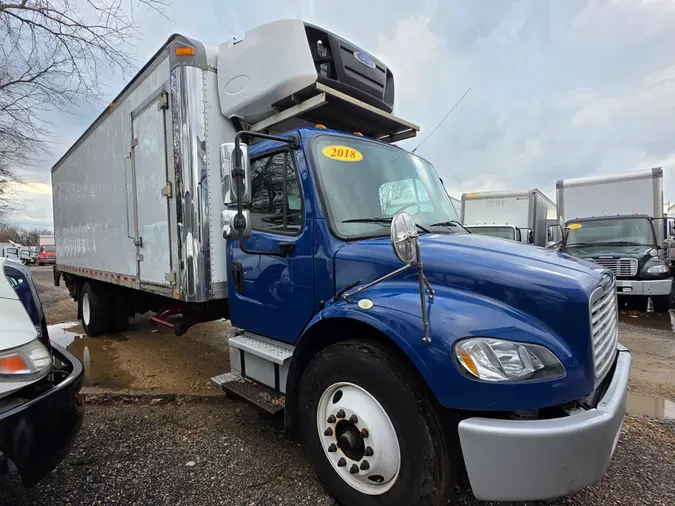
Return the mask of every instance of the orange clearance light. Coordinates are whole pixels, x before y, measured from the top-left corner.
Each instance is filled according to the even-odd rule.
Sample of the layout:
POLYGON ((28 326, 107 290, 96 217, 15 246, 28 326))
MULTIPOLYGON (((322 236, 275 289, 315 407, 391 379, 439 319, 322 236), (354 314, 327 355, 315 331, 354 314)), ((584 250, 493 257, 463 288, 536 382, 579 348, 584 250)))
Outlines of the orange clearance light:
POLYGON ((17 355, 11 355, 6 357, 0 358, 0 370, 5 373, 15 373, 19 372, 26 371, 28 368, 21 357, 17 355))
POLYGON ((327 129, 327 127, 325 125, 321 124, 317 124, 316 123, 315 128, 320 129, 327 129))
POLYGON ((194 56, 195 52, 194 48, 190 47, 177 47, 176 50, 176 56, 194 56))
POLYGON ((467 351, 460 347, 458 350, 459 354, 459 358, 463 365, 476 377, 480 377, 478 369, 475 363, 467 351))
POLYGON ((354 135, 363 137, 363 134, 360 132, 357 131, 353 132, 354 135))

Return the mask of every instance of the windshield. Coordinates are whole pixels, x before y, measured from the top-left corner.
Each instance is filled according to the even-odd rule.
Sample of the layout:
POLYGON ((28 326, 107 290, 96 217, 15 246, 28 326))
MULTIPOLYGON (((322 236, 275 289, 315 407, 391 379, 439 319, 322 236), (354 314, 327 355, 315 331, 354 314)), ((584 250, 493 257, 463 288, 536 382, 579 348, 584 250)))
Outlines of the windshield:
POLYGON ((47 252, 55 252, 55 246, 43 246, 41 249, 42 251, 47 252))
POLYGON ((474 234, 483 235, 511 240, 515 240, 514 229, 510 227, 473 227, 469 226, 465 227, 474 234))
POLYGON ((386 221, 403 209, 411 214, 416 223, 435 232, 460 233, 464 231, 453 222, 458 221, 458 215, 433 167, 426 161, 401 149, 371 141, 337 136, 322 135, 313 141, 313 154, 329 217, 336 233, 343 238, 384 235, 389 235, 389 225, 386 221), (364 218, 381 219, 380 223, 362 222, 344 222, 364 218))
POLYGON ((654 233, 651 221, 647 218, 641 217, 629 218, 618 218, 593 220, 578 222, 572 222, 567 225, 568 233, 566 246, 586 246, 615 244, 638 245, 651 246, 655 245, 654 233))

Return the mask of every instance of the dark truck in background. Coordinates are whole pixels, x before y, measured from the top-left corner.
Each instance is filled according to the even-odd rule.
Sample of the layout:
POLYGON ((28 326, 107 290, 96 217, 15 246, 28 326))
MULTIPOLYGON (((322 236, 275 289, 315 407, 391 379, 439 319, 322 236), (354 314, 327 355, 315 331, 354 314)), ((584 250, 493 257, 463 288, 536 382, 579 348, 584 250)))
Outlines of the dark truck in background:
POLYGON ((559 221, 564 224, 565 234, 559 249, 568 254, 593 261, 613 271, 616 276, 617 293, 622 296, 641 297, 648 309, 654 308, 657 312, 669 310, 672 279, 670 260, 668 253, 672 240, 667 233, 666 219, 663 214, 663 199, 662 190, 663 172, 661 167, 647 170, 587 178, 560 180, 557 184, 557 205, 559 221))

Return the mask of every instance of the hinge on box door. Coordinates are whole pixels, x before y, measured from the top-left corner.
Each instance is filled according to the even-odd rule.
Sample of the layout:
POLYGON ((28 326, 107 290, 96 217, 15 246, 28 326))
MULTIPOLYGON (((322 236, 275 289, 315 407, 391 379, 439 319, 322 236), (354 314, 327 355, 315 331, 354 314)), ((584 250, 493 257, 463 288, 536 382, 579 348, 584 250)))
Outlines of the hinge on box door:
POLYGON ((157 107, 158 110, 168 109, 169 102, 168 101, 168 92, 164 92, 160 95, 157 107))
POLYGON ((170 271, 172 272, 165 273, 165 280, 171 284, 175 284, 176 282, 176 275, 175 271, 170 271))
POLYGON ((165 186, 161 189, 161 195, 164 197, 172 198, 172 186, 170 182, 167 182, 165 186))
POLYGON ((131 141, 131 147, 133 148, 137 146, 139 141, 138 142, 138 137, 134 137, 131 141))

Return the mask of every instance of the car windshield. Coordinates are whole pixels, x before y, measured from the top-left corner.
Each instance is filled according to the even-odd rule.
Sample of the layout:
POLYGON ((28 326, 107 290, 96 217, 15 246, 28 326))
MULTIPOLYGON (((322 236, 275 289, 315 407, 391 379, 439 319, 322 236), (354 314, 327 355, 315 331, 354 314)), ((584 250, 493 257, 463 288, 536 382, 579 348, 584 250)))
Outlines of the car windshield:
POLYGON ((420 158, 402 149, 372 141, 338 136, 323 135, 314 139, 312 149, 329 219, 337 235, 344 238, 376 236, 389 234, 388 220, 398 212, 404 210, 410 213, 417 224, 437 233, 466 233, 458 224, 458 215, 432 165, 420 158), (355 222, 351 220, 380 220, 355 222))
POLYGON ((631 217, 629 218, 618 218, 591 220, 586 220, 578 222, 570 222, 567 226, 568 232, 566 246, 586 246, 616 244, 653 246, 655 242, 654 233, 651 221, 644 217, 631 217))
POLYGON ((43 246, 42 249, 42 251, 47 252, 55 252, 55 246, 43 246))
POLYGON ((475 227, 467 226, 466 228, 474 234, 483 235, 511 240, 515 240, 515 229, 510 227, 475 227))

